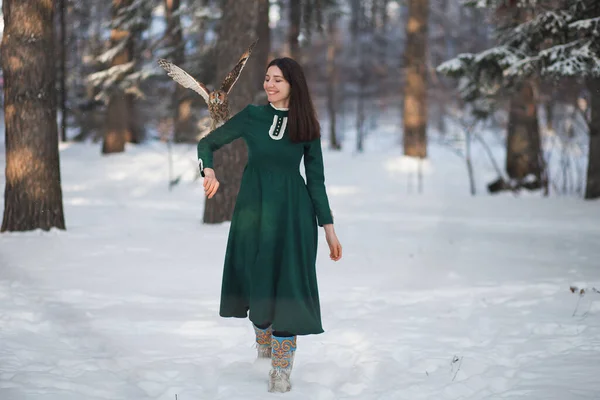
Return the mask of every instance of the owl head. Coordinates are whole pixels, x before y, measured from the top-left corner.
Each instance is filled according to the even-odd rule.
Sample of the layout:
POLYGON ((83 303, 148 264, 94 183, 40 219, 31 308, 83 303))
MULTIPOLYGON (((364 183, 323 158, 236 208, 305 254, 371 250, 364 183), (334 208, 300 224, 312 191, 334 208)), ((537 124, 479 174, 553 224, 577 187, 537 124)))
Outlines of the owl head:
POLYGON ((220 105, 224 104, 226 101, 226 97, 227 95, 225 91, 221 90, 214 90, 216 91, 212 91, 209 95, 209 104, 220 105))

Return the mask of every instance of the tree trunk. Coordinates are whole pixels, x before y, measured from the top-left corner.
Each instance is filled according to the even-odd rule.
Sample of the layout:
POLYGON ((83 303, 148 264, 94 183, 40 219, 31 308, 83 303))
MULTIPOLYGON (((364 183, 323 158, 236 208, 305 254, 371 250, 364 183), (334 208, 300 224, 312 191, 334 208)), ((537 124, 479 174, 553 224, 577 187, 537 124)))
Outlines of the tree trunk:
POLYGON ((265 77, 266 67, 270 59, 271 41, 269 22, 269 8, 270 10, 269 0, 258 0, 258 20, 257 31, 258 43, 254 49, 248 66, 251 67, 252 77, 255 81, 256 92, 255 97, 255 103, 263 103, 268 102, 263 88, 263 84, 265 77))
MULTIPOLYGON (((362 153, 364 149, 365 125, 365 118, 366 120, 365 112, 365 108, 364 101, 365 103, 364 94, 364 84, 360 83, 359 94, 357 101, 356 124, 356 148, 357 152, 362 153)), ((361 76, 361 82, 363 78, 361 76)))
POLYGON ((358 62, 358 92, 357 101, 356 124, 357 135, 356 148, 357 152, 362 152, 364 148, 364 140, 366 132, 366 116, 365 103, 368 101, 366 91, 366 87, 368 83, 368 70, 366 56, 366 50, 364 45, 368 22, 366 14, 365 3, 361 1, 357 1, 355 10, 357 19, 356 24, 355 46, 357 46, 358 62))
MULTIPOLYGON (((222 0, 222 7, 223 12, 218 31, 217 71, 219 79, 223 79, 237 62, 241 55, 253 41, 256 36, 257 28, 254 22, 258 20, 258 0, 222 0)), ((247 153, 246 146, 242 139, 237 139, 214 153, 214 168, 221 185, 215 196, 211 199, 205 199, 204 222, 213 224, 231 220, 244 167, 247 161, 247 153)), ((252 102, 256 86, 252 72, 244 70, 229 95, 229 101, 232 115, 240 111, 246 105, 252 102)))
POLYGON ((378 17, 379 0, 371 0, 371 2, 370 6, 371 6, 369 14, 370 14, 370 19, 369 24, 370 28, 374 31, 378 29, 379 22, 378 17))
POLYGON ((118 152, 122 152, 125 150, 125 146, 129 134, 128 119, 128 107, 129 105, 126 96, 122 93, 111 95, 107 108, 107 116, 108 130, 104 138, 102 153, 105 154, 118 152))
MULTIPOLYGON (((122 90, 115 88, 109 99, 106 123, 106 127, 102 149, 102 154, 124 152, 126 142, 134 141, 137 137, 134 118, 135 118, 133 96, 129 94, 125 94, 122 90)), ((122 51, 115 56, 111 64, 113 66, 125 64, 132 60, 133 50, 133 39, 130 38, 128 43, 122 51)), ((114 46, 128 36, 132 37, 131 32, 117 28, 111 30, 110 39, 111 46, 114 46)), ((121 9, 131 5, 132 0, 113 0, 112 9, 113 19, 117 18, 121 9)))
POLYGON ((508 125, 507 140, 506 171, 509 177, 518 181, 525 179, 528 175, 532 175, 536 178, 536 182, 540 184, 543 170, 543 162, 541 151, 540 131, 539 127, 537 111, 537 101, 534 87, 532 82, 524 82, 511 99, 508 125))
POLYGON ((95 141, 102 137, 106 118, 105 110, 101 109, 102 102, 94 98, 96 93, 94 85, 86 81, 85 77, 89 74, 89 67, 86 62, 86 57, 95 57, 101 55, 104 41, 102 37, 104 31, 102 27, 103 22, 93 16, 101 14, 104 8, 96 2, 84 5, 76 1, 68 14, 79 20, 80 27, 72 32, 75 43, 75 50, 69 51, 68 56, 72 61, 72 65, 69 69, 69 76, 81 85, 78 90, 74 90, 72 95, 73 105, 70 111, 74 121, 74 125, 79 128, 79 133, 72 138, 73 141, 82 141, 92 137, 95 141))
MULTIPOLYGON (((379 0, 379 9, 378 13, 380 14, 380 25, 377 29, 379 39, 379 48, 378 50, 380 62, 380 66, 383 70, 382 74, 385 80, 384 82, 387 81, 389 75, 388 68, 388 61, 387 63, 389 46, 387 38, 388 24, 388 17, 387 8, 389 0, 379 0)), ((384 88, 383 92, 384 96, 387 96, 387 90, 384 88)))
POLYGON ((406 73, 405 93, 403 119, 404 133, 404 155, 423 158, 427 157, 427 62, 426 58, 427 50, 427 44, 429 0, 409 0, 409 17, 406 30, 405 69, 406 73))
POLYGON ((290 0, 289 9, 289 27, 288 36, 289 56, 301 63, 300 54, 299 40, 301 21, 301 0, 290 0))
POLYGON ((388 48, 387 36, 389 16, 387 11, 389 0, 381 0, 381 7, 380 11, 381 15, 381 22, 382 44, 382 54, 386 55, 388 48))
POLYGON ((256 28, 257 34, 259 41, 253 52, 253 57, 256 59, 259 66, 259 70, 257 73, 259 90, 263 91, 263 83, 265 75, 265 69, 270 57, 271 45, 271 38, 269 22, 270 2, 269 0, 258 0, 258 24, 256 28))
POLYGON ((25 231, 39 229, 48 230, 54 227, 65 230, 60 177, 58 143, 56 87, 56 72, 54 46, 53 0, 4 0, 2 7, 4 18, 4 32, 1 49, 2 68, 4 79, 4 103, 6 154, 6 177, 4 215, 1 231, 25 231))
POLYGON ((339 38, 337 32, 337 17, 333 14, 328 17, 328 32, 327 61, 327 106, 330 124, 330 148, 337 150, 341 149, 341 145, 338 140, 336 128, 337 107, 336 88, 338 85, 338 73, 336 63, 336 55, 339 38))
MULTIPOLYGON (((173 119, 174 123, 174 136, 173 138, 175 142, 191 142, 195 141, 195 128, 192 116, 192 100, 189 90, 178 84, 175 84, 174 89, 172 104, 174 115, 173 119)), ((170 51, 166 56, 176 65, 183 66, 185 60, 184 43, 180 16, 176 14, 179 10, 180 4, 180 0, 164 0, 166 22, 167 26, 165 31, 166 43, 170 51)))
POLYGON ((586 184, 585 199, 593 199, 600 198, 600 78, 593 78, 589 80, 589 89, 591 93, 591 113, 589 150, 589 154, 586 184))
POLYGON ((66 77, 67 49, 66 9, 66 0, 60 0, 59 7, 60 40, 60 99, 61 121, 61 134, 60 132, 61 141, 66 142, 67 140, 67 126, 68 112, 66 102, 67 98, 66 77))

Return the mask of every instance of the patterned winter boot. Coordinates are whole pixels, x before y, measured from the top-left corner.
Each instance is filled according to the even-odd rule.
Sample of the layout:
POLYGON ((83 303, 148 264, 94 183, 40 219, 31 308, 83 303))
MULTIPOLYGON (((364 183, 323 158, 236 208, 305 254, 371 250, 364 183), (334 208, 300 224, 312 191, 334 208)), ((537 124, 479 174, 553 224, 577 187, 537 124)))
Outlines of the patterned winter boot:
POLYGON ((269 374, 269 383, 268 392, 287 392, 291 390, 290 376, 292 371, 293 364, 296 348, 296 336, 286 337, 282 337, 272 336, 271 347, 272 354, 271 359, 271 370, 269 374))
POLYGON ((271 340, 272 330, 271 326, 264 329, 259 328, 253 325, 255 333, 256 338, 257 350, 258 351, 257 358, 260 359, 267 359, 271 358, 271 340))

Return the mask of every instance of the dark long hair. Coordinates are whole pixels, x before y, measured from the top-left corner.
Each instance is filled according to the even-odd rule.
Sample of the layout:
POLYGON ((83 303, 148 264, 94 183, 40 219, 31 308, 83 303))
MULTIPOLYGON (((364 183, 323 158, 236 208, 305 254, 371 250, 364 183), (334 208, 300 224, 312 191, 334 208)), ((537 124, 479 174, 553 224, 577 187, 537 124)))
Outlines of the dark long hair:
POLYGON ((320 137, 320 126, 308 87, 302 67, 294 60, 287 57, 273 59, 268 65, 267 69, 275 64, 281 71, 285 80, 290 84, 290 93, 288 117, 288 123, 287 123, 290 140, 295 143, 311 141, 320 137))

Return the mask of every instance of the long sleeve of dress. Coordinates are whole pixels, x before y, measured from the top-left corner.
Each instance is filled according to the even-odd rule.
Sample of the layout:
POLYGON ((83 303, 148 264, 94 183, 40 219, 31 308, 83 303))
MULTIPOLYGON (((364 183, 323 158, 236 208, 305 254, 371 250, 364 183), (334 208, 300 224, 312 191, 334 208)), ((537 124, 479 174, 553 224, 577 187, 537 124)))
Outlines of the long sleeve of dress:
POLYGON ((316 213, 318 225, 321 226, 333 223, 333 219, 330 208, 325 186, 324 169, 321 142, 320 137, 306 144, 304 150, 304 162, 308 191, 316 213))
POLYGON ((243 136, 244 129, 250 106, 248 106, 232 117, 221 126, 212 131, 198 142, 197 148, 197 152, 200 172, 202 177, 205 177, 204 168, 213 168, 213 152, 214 152, 225 145, 243 136))

